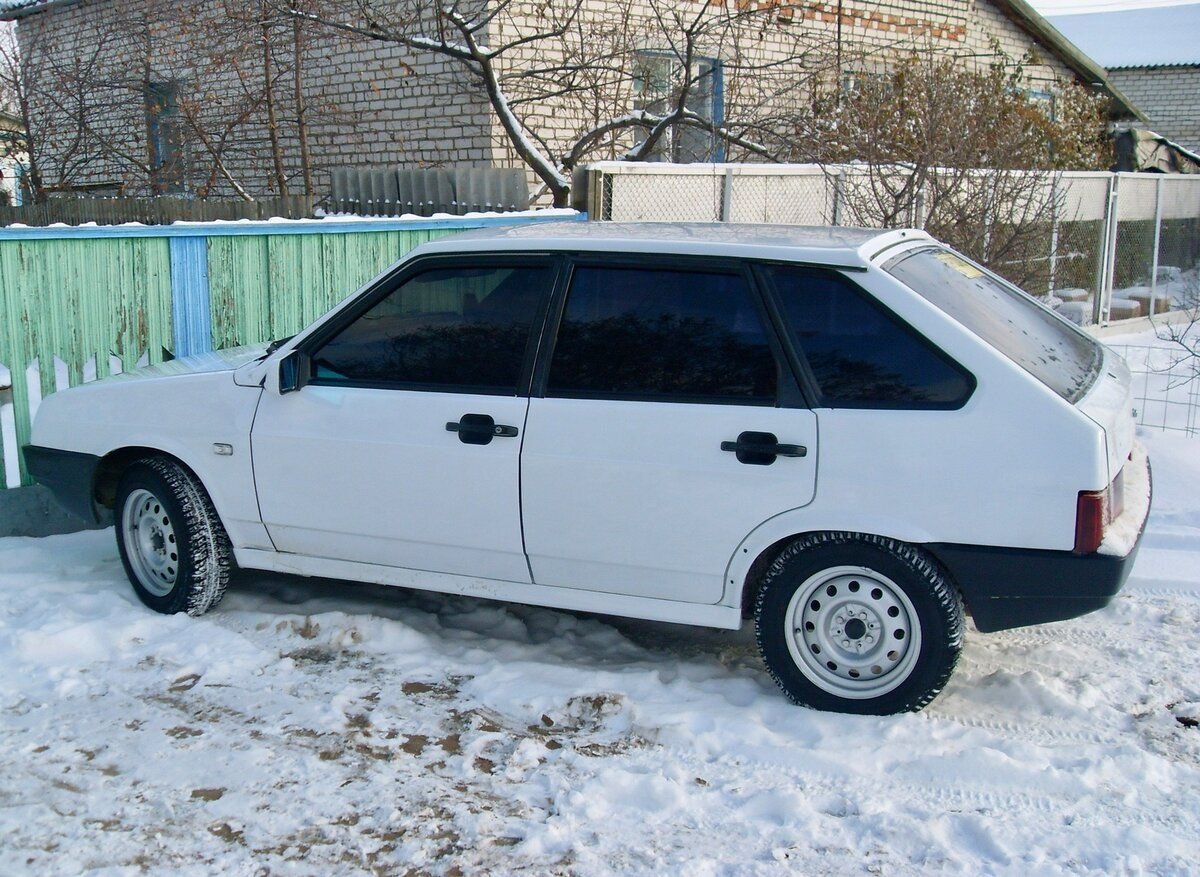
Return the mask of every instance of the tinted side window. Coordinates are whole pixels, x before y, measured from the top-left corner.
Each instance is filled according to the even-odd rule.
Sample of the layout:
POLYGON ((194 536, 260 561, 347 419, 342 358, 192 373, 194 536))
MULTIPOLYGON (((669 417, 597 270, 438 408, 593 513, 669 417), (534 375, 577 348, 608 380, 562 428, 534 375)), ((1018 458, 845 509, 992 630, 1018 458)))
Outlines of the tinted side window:
POLYGON ((575 270, 549 373, 548 395, 771 404, 775 403, 778 370, 752 292, 741 275, 733 274, 635 268, 580 267, 575 270))
POLYGON ((929 408, 958 407, 974 389, 972 379, 905 324, 840 275, 816 269, 779 267, 770 269, 790 333, 811 370, 821 394, 822 407, 929 408))
POLYGON ((551 268, 546 266, 433 269, 409 279, 351 323, 313 355, 313 379, 320 383, 358 383, 465 388, 501 393, 516 393, 534 318, 551 282, 551 268))

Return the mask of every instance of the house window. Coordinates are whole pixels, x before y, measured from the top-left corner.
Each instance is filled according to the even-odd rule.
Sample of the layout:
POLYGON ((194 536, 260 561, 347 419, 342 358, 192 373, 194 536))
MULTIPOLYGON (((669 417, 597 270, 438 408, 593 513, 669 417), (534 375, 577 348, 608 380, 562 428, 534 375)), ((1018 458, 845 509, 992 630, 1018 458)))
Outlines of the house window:
POLYGON ((185 165, 183 151, 182 122, 178 105, 179 83, 174 81, 147 83, 145 90, 145 101, 152 188, 156 194, 171 194, 184 192, 184 173, 185 165))
MULTIPOLYGON (((674 53, 647 50, 637 52, 633 83, 634 107, 652 114, 665 115, 673 111, 681 93, 686 89, 685 107, 718 127, 724 124, 723 76, 721 62, 713 58, 697 59, 687 68, 674 53)), ((689 125, 675 125, 665 132, 650 155, 651 160, 680 162, 724 161, 724 142, 711 131, 689 125)))
POLYGON ((895 84, 890 73, 884 72, 846 71, 842 73, 840 86, 842 94, 849 96, 890 96, 894 90, 895 84))
POLYGON ((1024 91, 1025 96, 1029 103, 1038 108, 1051 120, 1055 120, 1056 116, 1056 106, 1055 95, 1052 91, 1045 89, 1026 88, 1024 91))

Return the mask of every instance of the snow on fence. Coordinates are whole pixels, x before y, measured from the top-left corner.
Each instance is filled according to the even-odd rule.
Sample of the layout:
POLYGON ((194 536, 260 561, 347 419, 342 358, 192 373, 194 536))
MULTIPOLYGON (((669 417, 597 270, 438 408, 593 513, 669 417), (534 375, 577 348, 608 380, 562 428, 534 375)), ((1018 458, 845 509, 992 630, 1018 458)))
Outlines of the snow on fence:
POLYGON ((408 251, 432 239, 474 228, 586 217, 567 211, 541 211, 532 213, 425 220, 401 219, 381 220, 347 219, 125 226, 0 229, 0 488, 29 484, 19 446, 29 442, 31 421, 42 398, 57 390, 167 359, 293 335, 408 251))
MULTIPOLYGON (((1018 217, 1030 227, 1026 239, 1011 258, 1016 268, 1039 265, 1037 286, 1025 279, 1031 272, 1020 269, 1018 281, 1078 324, 1104 324, 1197 306, 1200 301, 1200 176, 1089 172, 1030 175, 1024 184, 1007 171, 1008 182, 998 188, 1015 202, 1007 207, 960 205, 962 216, 984 216, 982 249, 1007 230, 1001 217, 1018 217)), ((923 187, 909 197, 904 176, 858 165, 689 164, 602 162, 582 170, 577 200, 594 219, 617 221, 642 220, 760 222, 816 225, 925 226, 928 198, 923 187)), ((987 182, 989 170, 960 174, 954 184, 962 191, 958 200, 985 200, 996 195, 987 182)))

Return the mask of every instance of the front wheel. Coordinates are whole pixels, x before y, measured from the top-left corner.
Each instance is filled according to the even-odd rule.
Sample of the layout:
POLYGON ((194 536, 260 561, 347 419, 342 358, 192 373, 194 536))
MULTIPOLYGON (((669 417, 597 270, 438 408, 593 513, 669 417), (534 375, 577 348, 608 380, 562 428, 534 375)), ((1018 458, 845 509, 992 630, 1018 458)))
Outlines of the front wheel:
POLYGON ((197 617, 219 603, 229 582, 231 564, 229 540, 208 495, 196 477, 175 461, 161 457, 150 457, 132 464, 122 475, 118 487, 115 519, 118 548, 124 568, 139 599, 148 607, 164 614, 185 613, 197 617))
POLYGON ((959 593, 936 563, 912 546, 885 538, 846 533, 813 533, 799 538, 783 551, 766 573, 757 597, 755 613, 758 642, 768 669, 786 694, 798 704, 835 712, 883 715, 921 709, 936 697, 949 679, 961 650, 966 622, 959 593))

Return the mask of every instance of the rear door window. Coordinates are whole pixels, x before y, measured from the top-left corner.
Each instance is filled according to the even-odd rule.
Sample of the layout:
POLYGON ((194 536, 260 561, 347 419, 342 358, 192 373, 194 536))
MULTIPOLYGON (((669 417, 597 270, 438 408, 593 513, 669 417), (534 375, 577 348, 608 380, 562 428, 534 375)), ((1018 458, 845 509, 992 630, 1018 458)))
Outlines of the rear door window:
POLYGON ((714 271, 583 265, 575 268, 551 361, 546 392, 547 396, 773 405, 777 394, 778 368, 754 294, 742 273, 714 271))
POLYGON ((1099 373, 1103 357, 1102 348, 1098 343, 1051 312, 1026 293, 990 275, 953 252, 941 247, 928 247, 899 255, 884 264, 884 269, 1035 377, 1067 401, 1074 403, 1085 394, 1099 373))
POLYGON ((956 408, 965 402, 975 386, 972 377, 920 335, 841 274, 820 269, 797 266, 775 266, 767 269, 791 337, 819 393, 818 406, 836 408, 956 408))

